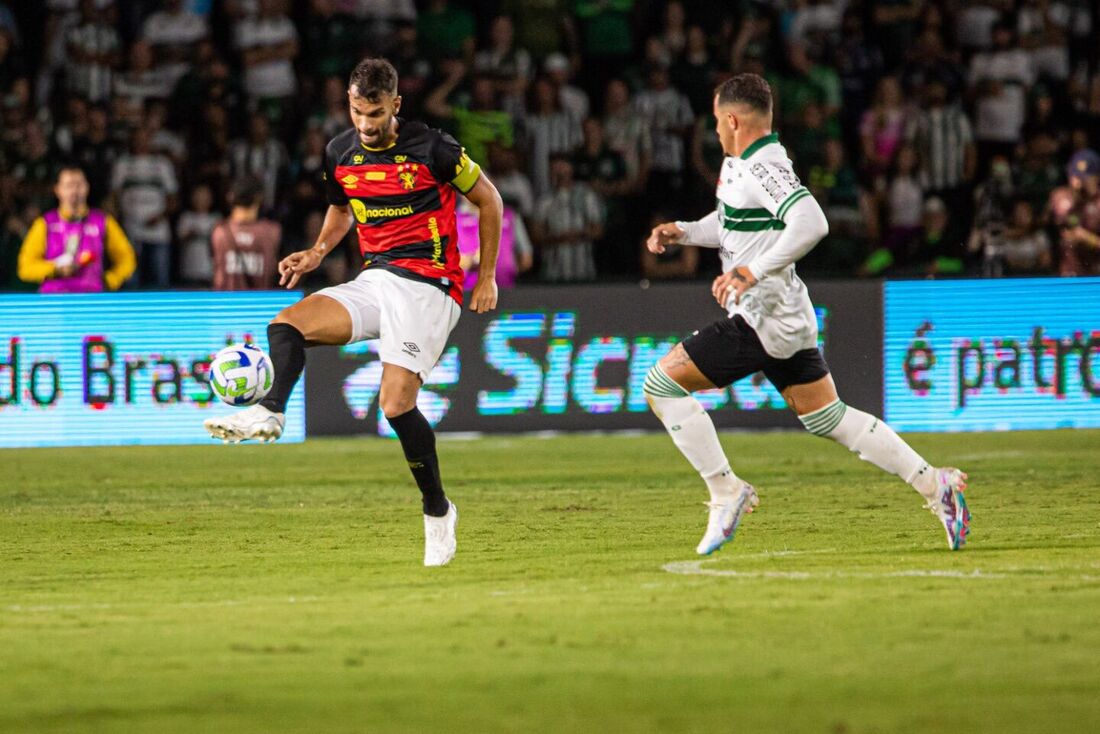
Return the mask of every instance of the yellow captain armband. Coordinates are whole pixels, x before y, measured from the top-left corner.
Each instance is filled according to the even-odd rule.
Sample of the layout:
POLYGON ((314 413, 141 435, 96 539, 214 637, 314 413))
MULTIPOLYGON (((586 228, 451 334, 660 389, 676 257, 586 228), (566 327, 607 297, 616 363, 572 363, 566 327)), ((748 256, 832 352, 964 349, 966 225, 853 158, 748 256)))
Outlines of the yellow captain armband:
POLYGON ((479 165, 470 158, 463 147, 460 158, 456 166, 456 175, 452 178, 450 183, 462 193, 466 194, 473 188, 481 174, 481 169, 479 165))

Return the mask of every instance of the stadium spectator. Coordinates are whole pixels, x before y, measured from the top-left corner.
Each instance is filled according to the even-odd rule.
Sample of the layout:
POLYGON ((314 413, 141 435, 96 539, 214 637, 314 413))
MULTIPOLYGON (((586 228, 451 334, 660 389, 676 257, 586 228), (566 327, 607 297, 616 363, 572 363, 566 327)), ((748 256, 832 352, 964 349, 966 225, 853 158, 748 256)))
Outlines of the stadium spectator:
POLYGON ((519 167, 519 157, 515 148, 508 148, 497 145, 489 145, 489 169, 492 175, 492 179, 505 205, 514 209, 524 218, 529 218, 534 212, 534 193, 530 180, 519 167))
MULTIPOLYGON (((514 288, 518 277, 530 270, 533 264, 533 247, 523 219, 513 208, 505 206, 503 210, 496 273, 496 282, 500 288, 514 288)), ((456 210, 456 222, 461 266, 465 274, 462 290, 468 293, 472 291, 478 280, 478 267, 480 263, 479 220, 478 209, 462 199, 456 210)))
POLYGON ((498 11, 515 18, 517 47, 526 49, 534 59, 541 59, 552 53, 560 50, 566 45, 565 40, 567 35, 571 37, 575 34, 572 18, 573 0, 499 0, 498 11))
POLYGON ((21 191, 26 200, 39 210, 44 210, 52 203, 55 174, 60 161, 51 149, 41 124, 36 120, 31 120, 22 126, 23 136, 22 145, 17 148, 12 163, 12 172, 20 184, 21 191))
POLYGON ((475 73, 487 75, 495 81, 498 93, 505 95, 522 95, 533 74, 533 64, 530 53, 526 49, 516 47, 514 26, 511 16, 501 15, 493 19, 490 30, 490 46, 477 52, 475 56, 473 68, 475 73))
POLYGON ((604 99, 604 135, 608 145, 623 157, 629 184, 628 189, 632 192, 639 192, 643 190, 647 181, 652 158, 652 140, 649 127, 634 112, 631 102, 629 89, 622 79, 613 79, 608 82, 604 99))
POLYGON ((87 204, 89 189, 87 180, 80 168, 64 167, 58 173, 54 190, 59 206, 36 218, 23 242, 18 261, 18 276, 25 282, 41 284, 39 291, 43 293, 85 293, 117 290, 135 269, 135 256, 127 237, 113 217, 98 209, 90 209, 87 204))
POLYGON ((258 0, 258 12, 240 19, 235 28, 235 45, 239 49, 244 69, 244 89, 253 102, 266 103, 273 111, 273 117, 281 118, 297 89, 297 81, 294 71, 293 63, 299 52, 299 39, 297 30, 287 14, 286 0, 258 0))
POLYGON ((263 206, 268 209, 275 208, 278 186, 285 178, 289 162, 287 150, 281 141, 271 136, 269 120, 264 114, 257 112, 251 115, 248 137, 231 141, 228 151, 231 177, 235 180, 250 176, 257 178, 262 182, 264 194, 263 206))
POLYGON ((577 22, 576 26, 579 37, 579 48, 587 71, 592 75, 593 90, 601 89, 611 75, 621 73, 623 66, 634 50, 634 42, 632 30, 632 18, 636 4, 635 0, 574 0, 572 10, 577 22))
POLYGON ((304 51, 302 58, 309 75, 315 80, 333 76, 340 77, 353 65, 360 55, 363 36, 360 24, 354 16, 338 6, 336 0, 310 0, 310 7, 302 34, 304 51))
POLYGON ((1018 161, 1013 171, 1016 193, 1028 201, 1034 212, 1042 212, 1047 204, 1050 194, 1061 183, 1062 171, 1056 161, 1058 145, 1055 139, 1045 132, 1038 132, 1027 140, 1024 154, 1018 161))
POLYGON ((126 72, 114 75, 114 91, 113 104, 117 112, 139 124, 146 101, 150 99, 166 99, 171 95, 176 81, 166 71, 154 67, 154 53, 151 45, 143 41, 137 41, 130 47, 129 58, 129 68, 126 72))
POLYGON ((221 218, 221 213, 213 209, 214 196, 210 186, 201 183, 191 190, 190 207, 180 215, 176 229, 180 250, 179 270, 181 279, 184 284, 195 287, 210 287, 213 277, 213 264, 211 248, 211 239, 213 231, 221 218))
POLYGON ((157 62, 156 69, 168 77, 172 85, 189 70, 193 61, 193 51, 198 43, 209 35, 210 30, 205 18, 189 10, 182 0, 163 0, 163 8, 146 18, 141 28, 141 39, 151 46, 157 62))
POLYGON ((922 268, 928 275, 954 275, 961 274, 964 266, 961 255, 962 243, 954 239, 949 213, 943 201, 935 196, 925 200, 922 221, 922 231, 917 250, 917 260, 922 264, 922 268))
POLYGON ((399 75, 398 90, 403 99, 402 115, 414 119, 420 117, 422 101, 427 92, 429 81, 432 75, 432 64, 418 53, 417 25, 411 21, 397 24, 389 57, 399 75))
POLYGON ((112 18, 114 7, 98 8, 96 0, 80 0, 81 23, 68 32, 66 40, 69 65, 67 71, 69 91, 88 101, 96 103, 106 101, 111 96, 113 67, 117 65, 120 55, 121 41, 112 18))
POLYGON ((922 222, 924 207, 924 193, 917 177, 917 153, 911 145, 902 145, 898 150, 885 191, 885 234, 882 247, 873 251, 861 270, 867 275, 876 275, 894 264, 905 265, 912 263, 917 243, 923 231, 922 222))
POLYGON ((261 290, 275 287, 276 269, 281 239, 281 226, 276 222, 260 218, 259 214, 264 198, 264 185, 260 180, 246 176, 238 180, 231 191, 232 207, 229 218, 216 226, 210 236, 213 259, 213 285, 215 290, 261 290))
POLYGON ((138 269, 134 275, 134 284, 167 288, 170 282, 172 233, 169 218, 175 209, 179 185, 171 160, 161 155, 153 154, 150 149, 149 132, 142 127, 132 131, 129 152, 120 157, 113 168, 111 187, 125 229, 133 239, 134 248, 138 258, 138 269))
POLYGON ((528 147, 528 161, 530 178, 537 197, 550 192, 550 156, 558 154, 571 155, 583 142, 583 134, 578 120, 562 107, 556 88, 546 77, 539 77, 532 85, 530 107, 531 113, 525 118, 524 125, 528 147))
POLYGON ((604 209, 598 195, 586 184, 573 181, 573 165, 566 155, 555 155, 551 162, 552 189, 537 201, 531 229, 532 238, 539 249, 541 265, 541 280, 548 282, 571 282, 595 280, 596 272, 593 243, 603 235, 604 209))
POLYGON ((843 133, 845 146, 850 150, 857 150, 859 125, 863 111, 871 104, 875 82, 882 74, 884 61, 878 46, 867 39, 862 16, 853 10, 847 10, 843 18, 842 25, 843 31, 840 43, 835 55, 835 62, 840 82, 842 103, 839 115, 840 126, 843 133))
POLYGON ((689 101, 683 93, 671 86, 668 67, 664 65, 655 65, 648 70, 648 86, 636 95, 633 101, 633 111, 649 130, 652 137, 652 155, 647 188, 648 198, 666 205, 677 205, 680 201, 684 191, 687 161, 685 140, 691 129, 694 119, 689 101))
POLYGON ((1083 149, 1074 154, 1068 163, 1066 173, 1070 185, 1056 189, 1051 194, 1050 210, 1052 222, 1058 229, 1060 256, 1059 273, 1064 276, 1100 275, 1100 154, 1090 149, 1083 149))
POLYGON ((893 161, 894 154, 903 140, 907 116, 899 83, 896 77, 886 76, 879 81, 872 106, 864 113, 860 126, 860 130, 863 158, 868 174, 874 179, 881 179, 888 171, 893 161))
POLYGON ((671 79, 673 86, 683 91, 687 97, 695 114, 705 117, 709 114, 716 82, 717 69, 711 58, 704 29, 697 25, 693 25, 688 28, 686 35, 686 44, 682 56, 676 59, 671 69, 671 79))
POLYGON ((89 200, 93 206, 99 206, 110 193, 110 182, 111 172, 120 154, 119 148, 110 137, 110 132, 108 112, 104 106, 94 106, 89 109, 87 130, 84 135, 74 138, 71 155, 74 162, 86 171, 90 187, 89 200))
POLYGON ((972 207, 971 188, 977 165, 977 156, 970 119, 959 104, 949 102, 947 81, 934 77, 927 81, 923 87, 920 106, 910 117, 905 136, 919 153, 920 183, 927 196, 941 199, 955 215, 960 233, 969 229, 972 207))
POLYGON ((466 77, 466 66, 461 60, 450 60, 447 65, 448 72, 444 82, 431 93, 424 103, 424 110, 438 119, 453 121, 456 138, 462 140, 472 160, 487 161, 489 143, 496 143, 510 148, 514 143, 513 118, 499 107, 497 86, 491 76, 484 74, 475 75, 471 82, 469 95, 464 94, 452 104, 448 100, 466 77))
POLYGON ((575 180, 587 184, 603 200, 605 207, 604 237, 596 244, 595 254, 597 269, 601 274, 623 274, 636 266, 632 241, 625 236, 630 232, 632 216, 628 199, 630 181, 627 179, 625 163, 621 155, 606 145, 601 122, 596 118, 588 118, 583 125, 585 143, 572 159, 575 180))
POLYGON ((1029 55, 1018 44, 1011 26, 1003 20, 993 24, 993 49, 975 54, 970 63, 969 82, 973 90, 976 111, 975 132, 978 148, 978 166, 983 176, 994 155, 1001 154, 1010 156, 1020 139, 1026 115, 1026 89, 1036 80, 1029 55))
POLYGON ((546 76, 556 89, 562 107, 577 120, 583 120, 588 116, 589 106, 589 97, 584 91, 570 83, 573 73, 572 65, 567 57, 559 52, 546 57, 543 66, 543 70, 546 76))
POLYGON ((473 15, 463 7, 459 7, 446 0, 429 0, 427 6, 417 19, 417 32, 420 54, 434 62, 444 58, 459 58, 469 61, 474 56, 476 26, 473 15))
POLYGON ((1048 273, 1052 263, 1050 239, 1047 234, 1038 224, 1031 203, 1023 198, 1017 198, 1012 204, 1010 217, 1004 229, 995 236, 976 230, 969 244, 970 251, 981 255, 982 263, 982 274, 991 277, 1000 277, 1004 275, 1022 275, 1048 273))

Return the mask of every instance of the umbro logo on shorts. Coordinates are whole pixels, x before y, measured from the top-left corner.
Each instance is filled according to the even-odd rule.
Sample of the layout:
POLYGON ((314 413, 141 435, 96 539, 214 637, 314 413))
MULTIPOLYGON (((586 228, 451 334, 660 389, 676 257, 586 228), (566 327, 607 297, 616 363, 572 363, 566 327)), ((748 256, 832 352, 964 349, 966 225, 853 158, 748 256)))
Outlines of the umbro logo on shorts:
POLYGON ((420 350, 416 344, 411 342, 404 342, 404 346, 411 352, 419 354, 420 350))

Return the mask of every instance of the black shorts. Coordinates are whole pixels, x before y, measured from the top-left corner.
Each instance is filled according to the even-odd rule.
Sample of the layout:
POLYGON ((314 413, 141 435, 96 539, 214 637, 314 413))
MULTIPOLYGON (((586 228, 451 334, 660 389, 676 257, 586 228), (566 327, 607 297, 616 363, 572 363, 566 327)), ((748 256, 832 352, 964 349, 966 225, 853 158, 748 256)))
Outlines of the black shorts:
POLYGON ((741 316, 724 318, 698 331, 683 341, 685 350, 702 374, 718 387, 724 387, 759 371, 781 392, 790 386, 813 382, 829 375, 829 369, 819 349, 811 348, 800 350, 787 359, 780 359, 767 354, 756 333, 741 316))

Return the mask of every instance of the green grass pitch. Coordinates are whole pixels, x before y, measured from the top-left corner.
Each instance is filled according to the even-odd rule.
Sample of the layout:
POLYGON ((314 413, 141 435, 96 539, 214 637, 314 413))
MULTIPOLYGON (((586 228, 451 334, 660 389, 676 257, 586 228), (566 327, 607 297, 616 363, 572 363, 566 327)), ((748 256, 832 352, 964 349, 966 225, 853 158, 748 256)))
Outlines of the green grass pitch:
POLYGON ((445 480, 460 511, 458 556, 448 568, 424 569, 419 499, 396 443, 374 439, 314 440, 298 445, 0 451, 0 732, 797 732, 1100 732, 1100 430, 1037 433, 909 436, 914 445, 935 463, 956 463, 971 474, 972 542, 962 552, 948 552, 942 530, 911 489, 830 443, 802 434, 724 434, 723 441, 738 473, 758 485, 762 506, 744 521, 735 542, 702 563, 693 551, 705 524, 705 488, 664 435, 537 438, 505 437, 439 442, 445 480))

